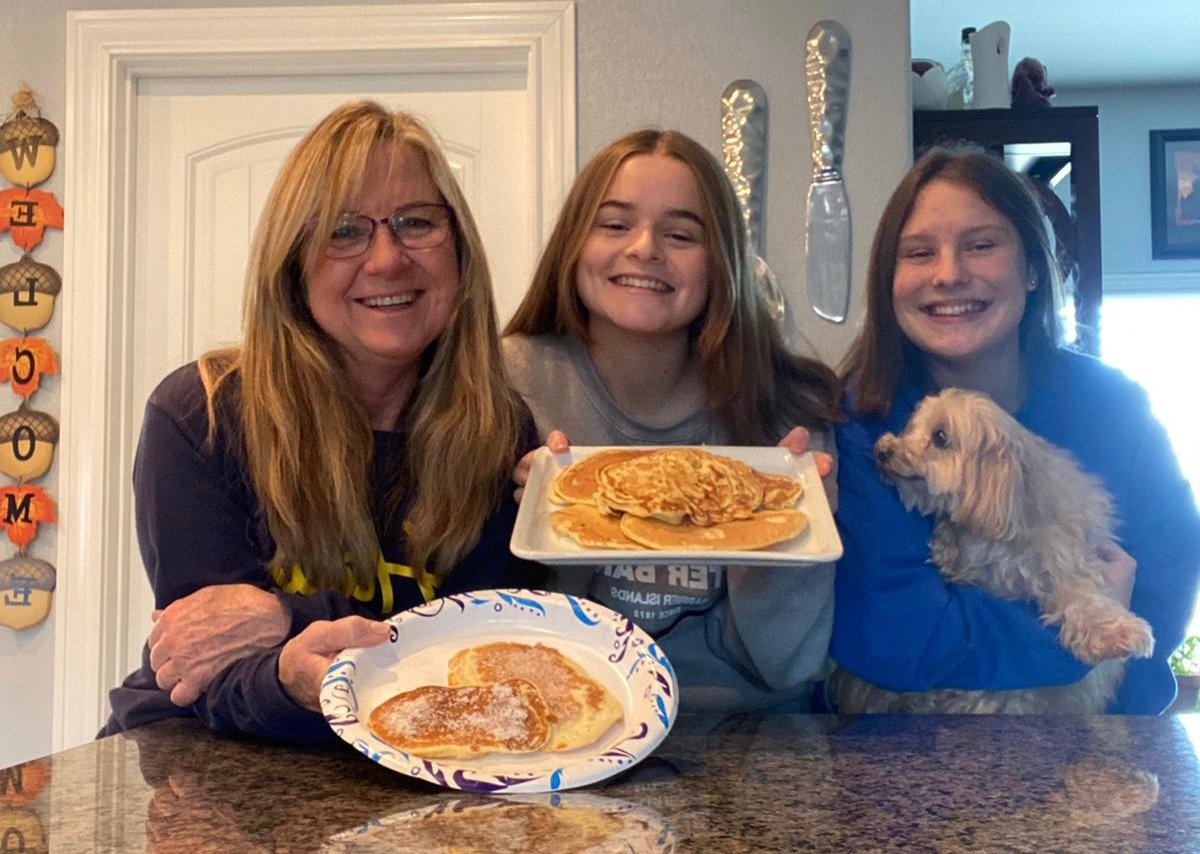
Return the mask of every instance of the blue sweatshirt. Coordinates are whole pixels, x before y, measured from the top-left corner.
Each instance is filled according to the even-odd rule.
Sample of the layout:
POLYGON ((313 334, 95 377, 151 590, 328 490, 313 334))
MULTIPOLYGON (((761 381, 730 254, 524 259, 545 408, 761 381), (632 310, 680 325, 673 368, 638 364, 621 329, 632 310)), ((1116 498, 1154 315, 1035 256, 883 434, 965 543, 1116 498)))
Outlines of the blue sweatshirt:
MULTIPOLYGON (((842 666, 873 683, 894 691, 921 691, 937 688, 1004 690, 1077 682, 1088 668, 1059 645, 1057 628, 1042 626, 1034 603, 1003 600, 975 588, 945 582, 930 560, 931 519, 905 510, 894 488, 882 482, 874 464, 873 443, 885 432, 899 432, 928 388, 914 382, 900 387, 886 419, 855 416, 837 427, 840 499, 836 517, 846 550, 836 572, 832 657, 842 666)), ((1130 608, 1151 623, 1157 644, 1153 658, 1131 661, 1109 713, 1160 713, 1174 700, 1175 682, 1166 661, 1181 641, 1196 599, 1200 560, 1200 514, 1187 481, 1182 476, 1165 431, 1151 413, 1145 391, 1117 371, 1084 355, 1060 351, 1033 367, 1026 401, 1014 415, 1020 423, 1055 445, 1069 450, 1083 467, 1101 479, 1116 500, 1118 543, 1138 561, 1130 608)))
MULTIPOLYGON (((371 587, 347 596, 337 591, 312 589, 295 573, 281 583, 265 569, 276 551, 250 480, 236 426, 240 386, 219 399, 217 436, 211 448, 206 442, 208 423, 204 391, 195 362, 172 372, 153 392, 147 405, 134 468, 137 536, 158 609, 208 585, 246 583, 273 591, 291 612, 290 638, 315 621, 355 615, 378 619, 425 602, 431 596, 427 576, 406 565, 401 521, 376 519, 382 554, 378 575, 371 587)), ((168 693, 159 689, 144 646, 141 667, 110 693, 112 715, 100 735, 109 735, 168 717, 195 716, 219 732, 234 732, 295 742, 316 742, 337 740, 321 714, 306 710, 290 699, 277 678, 280 647, 247 656, 220 673, 191 708, 172 705, 168 693)), ((498 587, 528 586, 543 575, 538 567, 513 557, 508 548, 517 507, 507 487, 495 512, 486 520, 475 548, 443 579, 438 595, 498 587)), ((397 471, 406 449, 402 433, 375 432, 372 508, 384 507, 390 472, 397 471)), ((525 450, 537 444, 531 418, 521 442, 525 450)))

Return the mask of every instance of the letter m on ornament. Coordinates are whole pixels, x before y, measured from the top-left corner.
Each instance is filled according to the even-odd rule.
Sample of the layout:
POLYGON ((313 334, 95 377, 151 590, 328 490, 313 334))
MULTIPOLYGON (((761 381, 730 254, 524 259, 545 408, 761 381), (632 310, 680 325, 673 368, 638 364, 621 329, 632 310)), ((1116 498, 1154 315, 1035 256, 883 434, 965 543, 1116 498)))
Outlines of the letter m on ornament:
POLYGON ((19 499, 12 493, 5 494, 4 522, 10 525, 19 522, 27 523, 31 522, 30 509, 33 495, 29 493, 22 494, 19 499))

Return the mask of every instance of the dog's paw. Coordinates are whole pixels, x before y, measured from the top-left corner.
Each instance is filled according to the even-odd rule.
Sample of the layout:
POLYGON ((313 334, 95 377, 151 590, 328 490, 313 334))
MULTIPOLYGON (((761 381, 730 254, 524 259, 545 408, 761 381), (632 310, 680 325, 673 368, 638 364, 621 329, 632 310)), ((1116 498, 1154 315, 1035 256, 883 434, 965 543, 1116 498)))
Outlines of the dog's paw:
POLYGON ((1133 658, 1149 658, 1153 652, 1155 643, 1151 627, 1145 620, 1135 615, 1130 615, 1130 619, 1123 620, 1119 633, 1121 637, 1116 646, 1123 654, 1133 658))
POLYGON ((1060 636, 1063 645, 1083 661, 1090 664, 1097 664, 1108 659, 1147 658, 1153 653, 1154 640, 1151 628, 1145 620, 1129 612, 1121 611, 1102 620, 1064 620, 1060 636))

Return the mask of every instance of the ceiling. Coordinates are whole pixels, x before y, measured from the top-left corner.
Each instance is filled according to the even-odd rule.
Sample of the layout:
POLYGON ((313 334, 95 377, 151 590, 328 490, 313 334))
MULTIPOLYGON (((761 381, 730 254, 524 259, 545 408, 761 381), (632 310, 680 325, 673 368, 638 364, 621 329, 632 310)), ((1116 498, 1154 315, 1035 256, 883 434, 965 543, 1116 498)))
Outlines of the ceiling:
POLYGON ((910 0, 912 56, 940 61, 947 69, 957 61, 961 29, 966 26, 981 27, 995 20, 1007 21, 1012 28, 1009 51, 1009 69, 1026 56, 1038 59, 1047 67, 1049 83, 1060 90, 1068 86, 1075 88, 1200 84, 1200 0, 967 0, 910 0))

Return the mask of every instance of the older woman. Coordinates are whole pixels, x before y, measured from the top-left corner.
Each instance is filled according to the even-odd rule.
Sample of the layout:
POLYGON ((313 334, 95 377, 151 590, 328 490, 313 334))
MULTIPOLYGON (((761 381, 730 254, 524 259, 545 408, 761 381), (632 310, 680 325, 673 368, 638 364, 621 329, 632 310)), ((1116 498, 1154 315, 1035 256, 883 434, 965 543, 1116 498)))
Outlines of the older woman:
POLYGON ((247 279, 243 341, 237 349, 213 352, 167 376, 149 400, 134 471, 139 545, 160 610, 139 670, 111 693, 113 712, 106 733, 173 715, 196 715, 215 728, 297 740, 322 739, 331 735, 317 709, 317 690, 327 662, 343 646, 378 644, 388 633, 375 619, 425 601, 434 595, 514 583, 519 567, 506 549, 516 511, 507 487, 513 464, 535 441, 527 413, 503 377, 488 270, 475 224, 443 155, 427 130, 412 117, 364 101, 343 106, 324 119, 297 145, 280 171, 259 225, 247 279))
MULTIPOLYGON (((533 412, 540 433, 556 451, 566 448, 566 438, 588 445, 775 444, 783 436, 795 452, 806 448, 810 428, 815 449, 829 448, 828 422, 837 416, 834 376, 823 364, 787 352, 756 288, 752 258, 734 193, 715 158, 693 139, 674 131, 643 130, 623 136, 601 149, 581 172, 570 191, 526 297, 508 327, 503 342, 508 371, 533 412)), ((591 597, 627 615, 657 637, 679 675, 682 708, 733 711, 779 707, 807 709, 813 683, 824 675, 832 609, 832 565, 769 568, 647 565, 562 568, 555 573, 554 586, 591 597)))
POLYGON ((1076 682, 1088 669, 1059 645, 1056 628, 1043 626, 1032 603, 1001 600, 977 589, 945 582, 930 561, 931 520, 905 511, 894 488, 883 484, 874 466, 873 445, 882 433, 902 427, 923 395, 951 386, 985 392, 1033 432, 1068 450, 1114 494, 1120 543, 1137 566, 1114 545, 1109 560, 1111 592, 1152 624, 1157 644, 1153 658, 1131 662, 1110 712, 1158 713, 1170 705, 1176 687, 1166 660, 1182 639, 1200 573, 1200 516, 1163 430, 1152 415, 1144 391, 1115 370, 1061 346, 1063 291, 1039 206, 1021 179, 997 160, 979 151, 934 149, 919 160, 892 195, 879 224, 870 256, 867 321, 846 359, 847 406, 855 417, 837 428, 840 504, 837 515, 846 550, 838 565, 832 654, 843 668, 894 692, 941 688, 1005 690, 1076 682))

